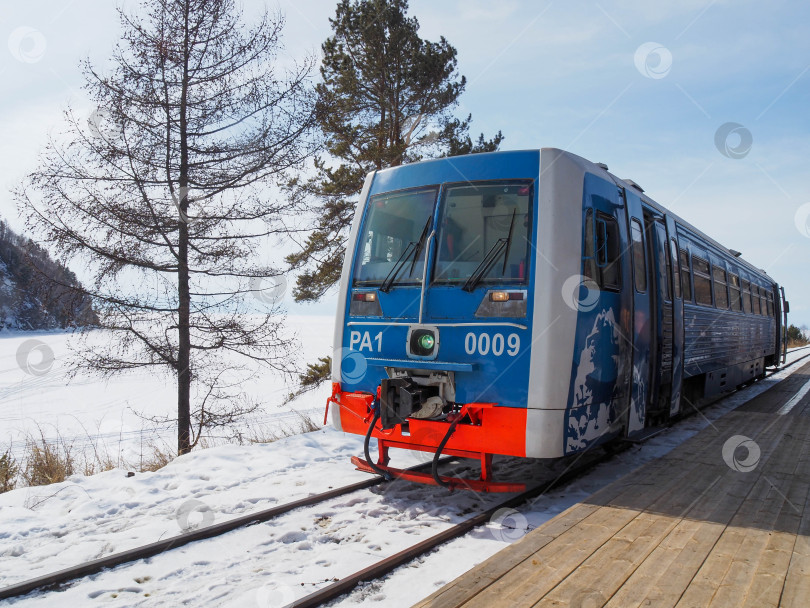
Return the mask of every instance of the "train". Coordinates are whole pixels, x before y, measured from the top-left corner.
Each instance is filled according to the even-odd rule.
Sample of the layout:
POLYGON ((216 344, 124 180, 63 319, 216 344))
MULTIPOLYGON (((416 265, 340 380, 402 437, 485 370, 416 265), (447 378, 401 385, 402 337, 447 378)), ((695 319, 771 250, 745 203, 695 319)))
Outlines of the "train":
POLYGON ((766 367, 784 363, 788 306, 783 289, 767 274, 647 196, 637 182, 616 177, 606 166, 557 148, 491 152, 423 161, 369 173, 365 180, 348 240, 340 283, 332 360, 332 389, 325 416, 337 430, 365 436, 364 458, 352 458, 359 469, 424 483, 487 492, 516 492, 524 486, 494 479, 492 456, 556 459, 625 440, 639 440, 697 408, 706 399, 764 377, 766 367), (443 455, 479 460, 479 478, 443 476, 440 471, 443 455), (430 470, 395 468, 390 462, 393 447, 425 453, 430 470), (377 443, 376 459, 369 452, 372 437, 377 443))

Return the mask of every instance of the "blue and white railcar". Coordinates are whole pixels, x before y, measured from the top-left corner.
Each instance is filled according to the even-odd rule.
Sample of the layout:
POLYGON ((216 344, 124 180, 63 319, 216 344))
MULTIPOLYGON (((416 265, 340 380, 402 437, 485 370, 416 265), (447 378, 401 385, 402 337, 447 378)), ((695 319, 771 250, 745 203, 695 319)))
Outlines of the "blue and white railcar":
POLYGON ((371 173, 366 178, 350 235, 342 276, 334 340, 332 418, 335 428, 367 436, 366 460, 354 459, 360 467, 429 483, 492 491, 512 491, 519 487, 491 480, 492 455, 557 458, 618 438, 635 438, 691 409, 698 399, 730 389, 763 375, 765 366, 778 364, 783 346, 783 293, 770 277, 647 197, 634 182, 617 178, 603 166, 556 148, 471 155, 421 162, 371 173), (481 480, 442 478, 436 468, 440 453, 476 458, 481 460, 481 480), (431 452, 435 454, 432 474, 407 472, 388 466, 391 447, 431 452), (379 456, 374 462, 367 451, 370 437, 378 440, 379 456))

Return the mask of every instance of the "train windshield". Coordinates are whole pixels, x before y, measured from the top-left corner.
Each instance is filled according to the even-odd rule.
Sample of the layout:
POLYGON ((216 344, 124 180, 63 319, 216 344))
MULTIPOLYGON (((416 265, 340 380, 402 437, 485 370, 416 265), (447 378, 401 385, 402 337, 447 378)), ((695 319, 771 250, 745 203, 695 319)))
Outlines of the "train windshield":
POLYGON ((377 195, 371 199, 364 227, 361 233, 360 246, 354 269, 354 285, 417 284, 422 281, 427 237, 430 231, 438 191, 436 187, 377 195))
POLYGON ((530 232, 531 182, 510 180, 477 184, 468 184, 446 187, 443 199, 443 209, 438 232, 438 246, 434 277, 435 282, 463 283, 466 288, 474 288, 478 283, 505 282, 524 282, 527 276, 527 269, 530 232))

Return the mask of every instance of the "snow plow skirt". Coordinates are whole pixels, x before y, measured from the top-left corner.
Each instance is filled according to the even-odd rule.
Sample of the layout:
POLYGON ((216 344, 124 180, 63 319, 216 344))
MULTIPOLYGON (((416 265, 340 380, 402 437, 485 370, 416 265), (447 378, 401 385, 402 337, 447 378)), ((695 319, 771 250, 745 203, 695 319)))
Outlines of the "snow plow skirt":
MULTIPOLYGON (((441 478, 451 490, 470 490, 476 492, 498 493, 511 492, 520 492, 525 491, 527 485, 519 483, 497 482, 480 479, 476 480, 441 476, 441 478)), ((384 471, 394 478, 431 485, 438 485, 430 473, 393 468, 386 465, 376 464, 376 468, 384 471)), ((372 473, 377 473, 367 461, 354 455, 350 461, 361 471, 372 473)))

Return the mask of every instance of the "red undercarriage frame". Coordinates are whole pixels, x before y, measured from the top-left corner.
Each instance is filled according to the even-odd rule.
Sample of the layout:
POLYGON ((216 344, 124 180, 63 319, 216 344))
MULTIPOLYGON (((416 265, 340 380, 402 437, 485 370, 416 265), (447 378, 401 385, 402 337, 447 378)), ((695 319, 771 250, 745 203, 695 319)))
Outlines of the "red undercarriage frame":
MULTIPOLYGON (((525 456, 526 411, 519 408, 496 407, 494 403, 472 403, 464 405, 458 416, 469 416, 470 423, 459 423, 441 454, 480 460, 481 472, 479 480, 440 476, 442 481, 451 490, 462 489, 480 492, 521 492, 527 487, 520 483, 497 482, 492 480, 492 457, 494 453, 518 456, 525 456)), ((430 473, 405 470, 389 466, 389 449, 396 448, 434 453, 449 429, 450 422, 426 420, 409 419, 408 433, 404 434, 401 425, 389 430, 382 430, 379 421, 371 436, 377 438, 379 455, 375 466, 395 478, 432 485, 439 485, 430 473)), ((342 392, 339 383, 333 383, 333 391, 326 404, 325 425, 327 421, 330 402, 340 409, 341 425, 344 431, 365 436, 373 416, 372 405, 375 399, 371 394, 342 392)), ((376 472, 369 462, 359 457, 352 457, 351 461, 360 470, 372 473, 376 472)))

